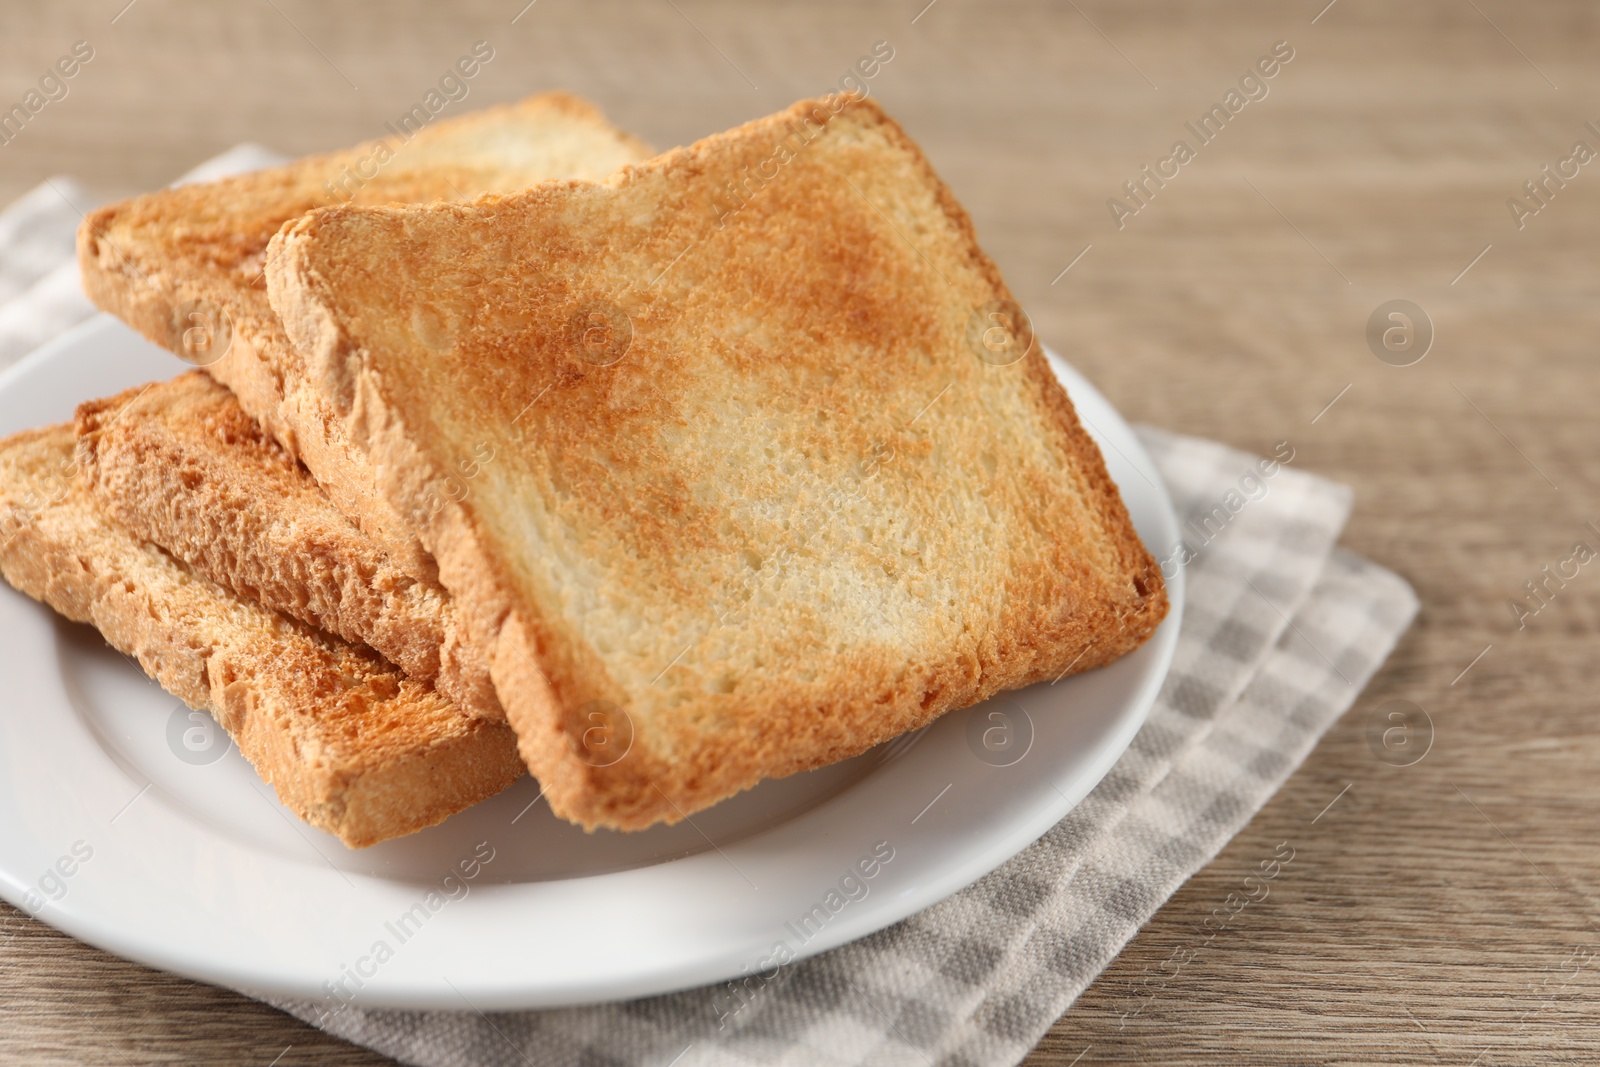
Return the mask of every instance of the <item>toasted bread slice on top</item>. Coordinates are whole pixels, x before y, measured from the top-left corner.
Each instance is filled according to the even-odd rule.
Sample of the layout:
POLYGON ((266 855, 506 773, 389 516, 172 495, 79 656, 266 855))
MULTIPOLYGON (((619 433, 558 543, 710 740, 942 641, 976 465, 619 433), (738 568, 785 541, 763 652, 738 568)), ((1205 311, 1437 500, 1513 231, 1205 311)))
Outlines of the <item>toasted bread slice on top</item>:
POLYGON ((759 781, 839 760, 997 692, 1108 663, 1146 640, 1168 608, 1163 583, 1102 463, 960 207, 912 141, 872 102, 812 101, 624 170, 603 182, 550 182, 521 194, 464 204, 321 209, 285 227, 268 250, 269 294, 289 336, 394 507, 418 527, 451 593, 499 622, 491 660, 494 683, 555 813, 585 824, 632 828, 677 819, 759 781), (436 505, 460 462, 493 449, 465 492, 436 505))
POLYGON ((315 393, 304 388, 302 371, 268 304, 262 271, 267 243, 284 222, 325 204, 447 200, 521 189, 549 178, 599 178, 650 153, 644 145, 610 125, 595 107, 567 93, 545 93, 520 102, 429 124, 404 143, 394 137, 224 180, 164 190, 97 209, 80 226, 78 252, 85 290, 93 301, 152 340, 194 360, 236 393, 245 410, 319 477, 334 503, 416 578, 432 578, 434 567, 411 530, 384 502, 360 453, 343 440, 341 423, 315 393))
POLYGON ((448 594, 435 583, 411 577, 330 503, 310 475, 259 429, 226 388, 197 371, 79 406, 76 422, 79 471, 99 506, 130 532, 166 550, 202 574, 246 598, 352 642, 366 643, 417 681, 429 682, 462 710, 494 719, 505 719, 486 672, 463 664, 460 634, 448 594))
POLYGON ((93 623, 112 646, 135 657, 150 676, 192 708, 210 710, 286 806, 310 823, 359 848, 430 826, 514 783, 524 770, 509 726, 466 715, 425 685, 409 679, 375 654, 276 614, 207 580, 102 515, 74 471, 74 428, 61 425, 17 434, 0 443, 0 570, 12 585, 76 621, 93 623))

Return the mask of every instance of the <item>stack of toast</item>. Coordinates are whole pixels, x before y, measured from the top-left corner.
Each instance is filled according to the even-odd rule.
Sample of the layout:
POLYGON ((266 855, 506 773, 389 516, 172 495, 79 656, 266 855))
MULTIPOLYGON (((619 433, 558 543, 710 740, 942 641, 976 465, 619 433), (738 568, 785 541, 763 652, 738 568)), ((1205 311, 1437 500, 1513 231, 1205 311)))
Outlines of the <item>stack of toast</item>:
POLYGON ((555 814, 584 826, 630 830, 681 819, 761 781, 841 760, 1001 691, 1104 665, 1143 643, 1168 607, 1159 569, 1136 535, 1116 489, 968 218, 911 140, 873 103, 846 93, 815 100, 656 157, 577 98, 551 94, 430 126, 402 147, 372 144, 218 182, 174 188, 95 211, 79 231, 84 287, 97 304, 202 369, 79 407, 75 422, 0 441, 0 569, 14 586, 101 633, 189 706, 209 710, 293 811, 356 848, 429 826, 533 773, 555 814))

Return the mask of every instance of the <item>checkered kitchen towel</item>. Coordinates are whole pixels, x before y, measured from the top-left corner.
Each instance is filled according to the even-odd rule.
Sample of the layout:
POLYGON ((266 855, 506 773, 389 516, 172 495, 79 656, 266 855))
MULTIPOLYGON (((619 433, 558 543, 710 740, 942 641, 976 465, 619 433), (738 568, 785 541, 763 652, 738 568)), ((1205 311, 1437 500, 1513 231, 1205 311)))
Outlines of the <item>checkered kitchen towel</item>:
MULTIPOLYGON (((1146 725, 1111 772, 1077 808, 1036 843, 978 883, 880 933, 786 968, 731 1020, 722 1020, 726 991, 717 986, 619 1004, 500 1014, 348 1010, 320 1023, 330 1032, 408 1063, 427 1066, 760 1065, 997 1065, 1017 1063, 1171 894, 1241 829, 1353 702, 1412 618, 1418 605, 1410 586, 1389 571, 1334 546, 1351 507, 1348 489, 1297 469, 1286 444, 1269 463, 1218 444, 1142 429, 1184 521, 1182 546, 1152 546, 1169 567, 1187 567, 1187 606, 1172 670, 1146 725)), ((82 192, 57 179, 0 215, 0 284, 7 285, 0 323, 31 323, 27 291, 60 270, 78 211, 60 212, 58 203, 82 192)), ((80 295, 58 279, 49 324, 90 313, 80 295)), ((278 1001, 277 1006, 310 1022, 322 1013, 315 1003, 278 1001)), ((233 164, 266 163, 261 153, 243 153, 233 164)), ((1125 1007, 1131 1016, 1144 1006, 1136 996, 1125 1007)))

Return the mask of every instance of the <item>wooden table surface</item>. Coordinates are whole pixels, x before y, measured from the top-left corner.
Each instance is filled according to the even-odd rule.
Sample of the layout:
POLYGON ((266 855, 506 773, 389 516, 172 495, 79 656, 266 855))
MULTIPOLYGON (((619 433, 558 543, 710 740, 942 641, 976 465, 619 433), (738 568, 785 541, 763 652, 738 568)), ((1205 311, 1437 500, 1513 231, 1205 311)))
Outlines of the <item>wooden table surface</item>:
MULTIPOLYGON (((96 50, 70 89, 0 152, 0 200, 56 174, 73 174, 109 196, 151 187, 239 140, 305 153, 378 135, 479 38, 497 49, 469 98, 483 104, 560 86, 597 100, 617 122, 661 146, 685 142, 824 90, 880 39, 895 50, 871 89, 912 133, 959 196, 1041 335, 1084 369, 1131 418, 1261 451, 1291 440, 1299 466, 1352 484, 1357 506, 1344 543, 1404 574, 1422 597, 1421 615, 1377 680, 1242 834, 1176 895, 1044 1039, 1029 1064, 1600 1063, 1600 738, 1594 717, 1600 566, 1586 567, 1522 620, 1509 605, 1583 541, 1600 550, 1596 404, 1600 383, 1600 163, 1547 183, 1542 206, 1523 191, 1583 140, 1600 151, 1600 17, 1594 4, 1481 0, 1158 3, 978 3, 974 0, 767 7, 712 0, 617 3, 525 2, 357 5, 275 0, 212 5, 161 0, 5 5, 0 100, 9 107, 79 38, 96 50), (1107 205, 1280 40, 1294 56, 1224 130, 1118 228, 1107 205), (1201 920, 1277 842, 1288 840, 1298 856, 1264 901, 1202 951, 1201 920), (1433 721, 1432 750, 1414 766, 1390 766, 1365 739, 1373 709, 1393 698, 1415 701, 1433 721), (1425 359, 1403 368, 1379 360, 1367 341, 1368 316, 1390 299, 1414 300, 1436 332, 1425 359), (1148 973, 1185 946, 1199 953, 1132 1019, 1148 973)), ((385 1062, 243 997, 113 959, 6 908, 0 916, 0 1060, 11 1063, 363 1064, 385 1062)))

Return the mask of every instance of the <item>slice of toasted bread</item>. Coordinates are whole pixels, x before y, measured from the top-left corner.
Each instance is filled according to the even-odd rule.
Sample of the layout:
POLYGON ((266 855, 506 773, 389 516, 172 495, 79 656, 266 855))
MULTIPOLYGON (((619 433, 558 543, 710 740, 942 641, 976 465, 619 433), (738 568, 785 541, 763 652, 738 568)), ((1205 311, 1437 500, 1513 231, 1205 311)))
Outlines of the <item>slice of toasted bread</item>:
POLYGON ((1163 584, 1101 460, 965 215, 912 141, 871 102, 813 101, 624 170, 604 182, 551 182, 521 194, 464 204, 322 209, 284 227, 268 251, 269 294, 288 334, 396 509, 417 525, 451 594, 500 622, 490 661, 496 688, 554 811, 581 824, 632 828, 680 818, 752 784, 840 759, 1000 691, 1106 664, 1146 640, 1168 608, 1163 584), (491 452, 461 494, 446 493, 463 460, 491 452))
POLYGON ((262 271, 267 243, 285 221, 326 204, 445 200, 520 189, 552 177, 599 178, 650 153, 644 145, 610 125, 595 107, 567 93, 545 93, 523 101, 429 124, 403 143, 395 137, 215 182, 185 185, 103 207, 88 215, 79 231, 78 254, 85 290, 93 301, 156 342, 195 361, 236 393, 245 410, 321 479, 333 502, 416 578, 433 578, 434 566, 410 529, 384 502, 361 453, 348 447, 339 421, 314 392, 303 387, 303 374, 268 304, 262 271))
POLYGON ((430 682, 462 710, 502 721, 504 717, 481 657, 466 656, 449 595, 434 582, 413 578, 329 502, 312 477, 245 413, 229 390, 197 371, 79 406, 76 417, 78 470, 101 509, 134 534, 166 550, 207 577, 246 598, 352 642, 366 643, 417 681, 430 682))
POLYGON ((118 649, 135 657, 148 674, 187 705, 210 711, 288 808, 355 848, 423 829, 510 786, 524 771, 509 726, 464 714, 426 685, 409 679, 374 653, 287 619, 216 585, 104 517, 74 471, 74 427, 61 425, 14 435, 0 443, 0 571, 13 586, 76 621, 92 623, 118 649))

